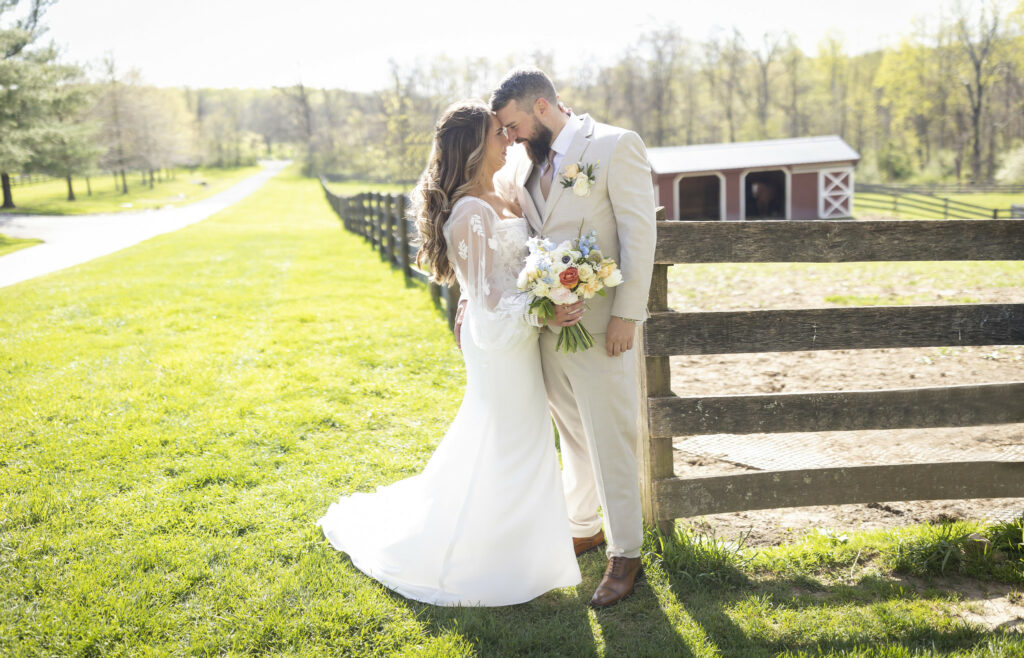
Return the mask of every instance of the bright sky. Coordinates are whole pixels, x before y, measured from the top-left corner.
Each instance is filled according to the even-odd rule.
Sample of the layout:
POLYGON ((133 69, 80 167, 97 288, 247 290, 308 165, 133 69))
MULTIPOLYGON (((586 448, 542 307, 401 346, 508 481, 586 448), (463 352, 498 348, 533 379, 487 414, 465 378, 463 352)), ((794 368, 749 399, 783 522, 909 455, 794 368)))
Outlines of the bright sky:
POLYGON ((849 52, 860 52, 895 43, 914 31, 915 19, 936 25, 939 0, 746 0, 585 0, 540 2, 523 0, 184 0, 62 0, 45 15, 51 39, 63 46, 66 58, 84 64, 98 63, 106 53, 112 53, 121 71, 136 67, 146 82, 162 86, 265 87, 294 84, 300 80, 310 86, 368 90, 387 87, 391 58, 405 67, 443 53, 453 58, 515 56, 517 62, 530 63, 530 52, 552 51, 557 76, 589 62, 613 60, 650 28, 674 25, 687 37, 701 41, 717 30, 739 28, 749 46, 759 45, 765 32, 789 30, 806 52, 815 53, 819 41, 830 28, 840 32, 849 52))

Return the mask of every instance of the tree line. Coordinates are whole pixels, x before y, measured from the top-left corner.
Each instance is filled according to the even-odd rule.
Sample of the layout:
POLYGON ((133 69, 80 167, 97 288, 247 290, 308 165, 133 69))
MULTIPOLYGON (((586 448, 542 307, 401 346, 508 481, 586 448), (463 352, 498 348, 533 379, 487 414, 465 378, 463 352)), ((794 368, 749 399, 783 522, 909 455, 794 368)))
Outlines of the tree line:
MULTIPOLYGON (((687 39, 673 26, 649 30, 611 63, 581 67, 562 75, 543 54, 533 56, 541 68, 552 71, 563 100, 577 111, 588 112, 600 120, 636 130, 651 147, 838 134, 863 155, 857 178, 866 181, 1024 182, 1024 1, 1012 9, 994 0, 970 5, 959 3, 910 30, 896 46, 861 54, 849 54, 839 32, 825 33, 813 54, 802 51, 792 33, 767 33, 756 43, 748 43, 738 30, 720 31, 699 42, 687 39)), ((441 60, 395 75, 393 89, 383 93, 389 125, 402 126, 410 163, 401 176, 413 178, 422 162, 439 99, 484 95, 507 68, 507 62, 441 60), (482 72, 487 84, 478 86, 482 72)), ((390 154, 393 164, 403 160, 397 152, 390 154)))
POLYGON ((995 1, 969 7, 962 4, 909 31, 898 45, 869 53, 849 54, 839 33, 825 34, 813 54, 802 51, 791 33, 766 33, 758 43, 748 43, 738 31, 720 31, 699 42, 685 38, 671 25, 652 29, 607 62, 561 70, 550 53, 536 52, 520 59, 483 57, 459 60, 441 56, 410 68, 392 63, 388 86, 372 92, 307 87, 304 83, 266 90, 159 88, 147 85, 137 71, 121 72, 112 56, 88 76, 82 68, 61 61, 56 46, 43 44, 45 10, 56 0, 28 0, 16 21, 5 20, 20 3, 16 0, 0 0, 0 126, 0 165, 5 207, 12 206, 10 174, 36 172, 67 179, 69 199, 75 197, 71 177, 113 173, 122 192, 129 189, 129 172, 142 172, 150 186, 162 170, 183 166, 232 166, 249 164, 261 157, 297 157, 306 174, 401 182, 414 182, 425 164, 435 121, 447 104, 463 97, 483 97, 512 65, 529 62, 552 73, 564 102, 575 110, 638 131, 650 147, 838 134, 862 154, 859 181, 977 181, 1024 179, 1024 0, 1013 10, 995 1))
POLYGON ((0 173, 4 208, 14 208, 11 174, 41 173, 67 180, 68 200, 75 200, 73 176, 84 176, 91 192, 90 177, 105 172, 113 174, 119 190, 128 193, 130 172, 140 172, 151 188, 160 173, 179 166, 238 166, 254 163, 258 157, 291 156, 297 134, 284 97, 274 90, 160 88, 144 84, 138 71, 121 72, 111 56, 90 77, 82 67, 61 61, 57 45, 41 43, 45 34, 44 13, 56 0, 0 0, 0 125, 4 130, 0 143, 0 173))

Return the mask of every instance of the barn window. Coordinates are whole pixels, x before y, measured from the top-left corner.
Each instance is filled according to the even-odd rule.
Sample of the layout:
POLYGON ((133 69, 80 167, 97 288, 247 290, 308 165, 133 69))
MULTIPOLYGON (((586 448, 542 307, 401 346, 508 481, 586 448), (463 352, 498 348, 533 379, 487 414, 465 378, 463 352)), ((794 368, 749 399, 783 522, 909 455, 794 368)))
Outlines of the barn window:
POLYGON ((718 174, 682 177, 678 182, 677 220, 722 220, 722 180, 718 174))
POLYGON ((745 219, 752 220, 785 219, 787 206, 786 199, 787 188, 786 181, 786 173, 782 170, 770 170, 746 173, 744 186, 745 200, 745 219))
POLYGON ((852 217, 853 183, 853 169, 835 169, 833 170, 821 170, 818 175, 819 183, 819 217, 823 219, 852 217))

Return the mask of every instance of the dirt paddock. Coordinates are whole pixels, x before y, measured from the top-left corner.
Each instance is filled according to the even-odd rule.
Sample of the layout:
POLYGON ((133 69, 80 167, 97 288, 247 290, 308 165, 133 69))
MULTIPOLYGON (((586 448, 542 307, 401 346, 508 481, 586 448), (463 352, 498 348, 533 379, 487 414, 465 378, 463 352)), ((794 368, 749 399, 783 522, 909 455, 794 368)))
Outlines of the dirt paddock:
MULTIPOLYGON (((989 346, 802 352, 672 357, 672 391, 686 396, 874 390, 1024 381, 1024 346, 989 346)), ((1024 460, 1024 423, 978 427, 784 434, 691 436, 674 438, 675 475, 697 477, 755 471, 854 465, 981 460, 1024 460)), ((867 276, 862 281, 836 280, 828 274, 827 266, 783 267, 768 270, 728 266, 721 270, 669 268, 669 307, 684 311, 829 307, 828 297, 840 289, 844 295, 889 298, 912 296, 914 303, 935 304, 955 302, 1024 303, 1024 290, 1016 283, 1024 273, 1023 263, 1017 273, 995 285, 966 286, 954 281, 888 280, 867 276)), ((769 545, 795 540, 817 527, 844 530, 871 529, 953 519, 988 520, 1010 518, 1024 513, 1024 498, 904 502, 890 501, 868 504, 780 509, 711 515, 690 520, 726 539, 746 535, 746 545, 769 545)))

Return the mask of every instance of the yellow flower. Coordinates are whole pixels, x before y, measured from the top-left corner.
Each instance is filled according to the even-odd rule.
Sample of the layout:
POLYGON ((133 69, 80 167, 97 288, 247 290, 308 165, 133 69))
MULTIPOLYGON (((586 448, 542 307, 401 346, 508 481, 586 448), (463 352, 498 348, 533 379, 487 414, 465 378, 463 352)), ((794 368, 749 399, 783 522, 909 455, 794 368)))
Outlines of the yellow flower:
POLYGON ((565 172, 565 176, 570 179, 574 179, 579 172, 579 168, 577 164, 571 164, 566 167, 565 172))
POLYGON ((596 279, 590 281, 583 284, 580 289, 584 298, 589 299, 591 298, 601 289, 602 285, 600 281, 596 279))

